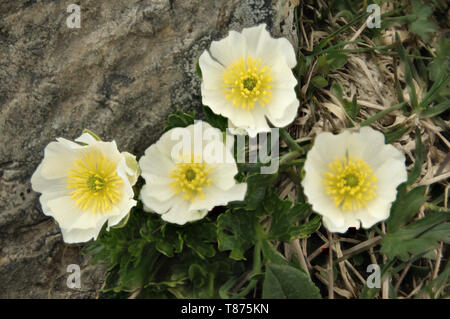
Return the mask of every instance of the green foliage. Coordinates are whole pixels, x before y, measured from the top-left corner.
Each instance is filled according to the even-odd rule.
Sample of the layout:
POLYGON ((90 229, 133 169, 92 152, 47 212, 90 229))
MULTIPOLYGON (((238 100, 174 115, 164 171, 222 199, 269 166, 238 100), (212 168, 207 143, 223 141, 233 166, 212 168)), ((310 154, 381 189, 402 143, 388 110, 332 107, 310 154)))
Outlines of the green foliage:
POLYGON ((267 235, 267 238, 273 240, 280 240, 286 242, 290 242, 295 239, 300 238, 306 238, 319 229, 321 225, 321 219, 319 215, 316 215, 310 222, 298 225, 296 225, 297 222, 302 220, 311 214, 311 210, 310 206, 304 203, 298 203, 292 207, 292 202, 285 200, 286 201, 281 200, 273 191, 267 195, 264 201, 264 209, 271 217, 270 229, 267 235))
POLYGON ((411 185, 420 175, 424 158, 425 154, 424 148, 421 139, 420 131, 417 127, 414 134, 416 134, 415 138, 416 152, 416 156, 414 166, 410 173, 408 175, 407 185, 411 185))
POLYGON ((397 199, 393 205, 392 205, 390 217, 387 221, 388 233, 394 232, 409 221, 417 214, 420 207, 425 203, 427 198, 425 194, 426 188, 425 186, 421 186, 414 189, 406 193, 406 186, 401 184, 397 195, 397 199))
POLYGON ((421 0, 412 0, 412 13, 415 17, 413 21, 409 25, 409 30, 414 33, 420 36, 424 41, 429 41, 431 33, 437 32, 437 27, 436 23, 432 19, 432 15, 433 11, 431 7, 421 0))
POLYGON ((278 175, 276 174, 254 174, 249 176, 246 180, 247 186, 248 188, 246 197, 244 201, 245 205, 244 204, 245 209, 250 210, 257 210, 261 206, 264 199, 267 191, 271 184, 277 179, 278 175))
POLYGON ((225 132, 228 127, 228 120, 227 118, 220 115, 218 115, 212 112, 212 111, 209 107, 205 106, 203 106, 203 110, 205 114, 206 118, 206 121, 212 126, 219 129, 224 132, 225 132))
POLYGON ((165 125, 164 132, 177 127, 186 127, 190 125, 194 124, 195 118, 195 114, 193 113, 185 113, 181 111, 177 111, 176 113, 169 115, 165 125))
POLYGON ((445 213, 433 213, 415 222, 386 235, 382 243, 382 253, 386 254, 391 259, 397 257, 402 260, 406 260, 409 258, 409 254, 419 254, 434 248, 438 245, 438 241, 450 242, 450 223, 445 222, 450 220, 449 214, 445 213))
POLYGON ((257 217, 253 211, 248 211, 241 209, 237 209, 233 211, 230 210, 218 217, 217 223, 218 231, 218 244, 219 250, 224 251, 229 250, 231 251, 229 257, 235 260, 245 260, 244 253, 253 246, 257 239, 257 231, 256 229, 258 221, 257 217))
POLYGON ((272 299, 317 299, 321 298, 319 290, 310 279, 306 273, 298 269, 288 265, 269 264, 266 267, 265 277, 263 287, 263 298, 272 299))

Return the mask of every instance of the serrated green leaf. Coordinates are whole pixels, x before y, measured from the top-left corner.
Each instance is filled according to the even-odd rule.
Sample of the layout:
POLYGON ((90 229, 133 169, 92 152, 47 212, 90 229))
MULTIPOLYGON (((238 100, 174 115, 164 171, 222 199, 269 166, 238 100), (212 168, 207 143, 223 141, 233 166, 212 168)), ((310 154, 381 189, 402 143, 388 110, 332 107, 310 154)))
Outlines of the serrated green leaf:
POLYGON ((263 293, 262 297, 265 299, 320 299, 321 297, 319 290, 305 273, 298 269, 291 266, 285 265, 270 264, 266 266, 266 271, 263 286, 263 293))
POLYGON ((450 219, 450 215, 446 213, 433 213, 424 218, 419 220, 392 233, 388 233, 382 242, 382 247, 381 252, 391 259, 397 257, 402 260, 406 260, 409 258, 409 254, 419 254, 434 248, 438 245, 438 241, 450 242, 450 223, 446 223, 444 222, 450 219))
POLYGON ((419 0, 413 0, 412 3, 413 9, 412 13, 417 16, 416 20, 409 24, 409 30, 418 35, 426 42, 430 39, 430 33, 435 33, 438 29, 436 24, 432 19, 432 15, 433 11, 431 7, 419 0))
POLYGON ((427 198, 425 194, 426 190, 426 186, 420 186, 415 188, 406 194, 405 193, 405 186, 403 185, 399 187, 397 199, 392 206, 390 216, 386 222, 387 226, 387 232, 390 233, 397 231, 400 227, 410 221, 418 212, 420 207, 426 202, 427 198))
POLYGON ((306 238, 318 229, 321 225, 320 216, 317 216, 307 224, 299 224, 300 220, 304 219, 309 212, 309 207, 305 204, 300 203, 295 205, 292 208, 292 202, 287 200, 281 200, 274 190, 267 194, 263 204, 265 211, 272 217, 270 229, 267 235, 270 240, 280 240, 286 242, 290 242, 295 239, 300 238, 306 238))
POLYGON ((218 247, 220 251, 224 251, 231 250, 229 257, 235 260, 245 260, 244 253, 258 240, 257 236, 256 227, 258 220, 254 212, 241 209, 233 210, 229 210, 223 214, 220 215, 217 220, 218 234, 218 247))
POLYGON ((277 178, 278 174, 255 174, 250 176, 246 179, 247 187, 247 192, 246 196, 244 200, 245 208, 249 210, 255 210, 260 207, 263 201, 266 196, 267 189, 274 183, 277 178))

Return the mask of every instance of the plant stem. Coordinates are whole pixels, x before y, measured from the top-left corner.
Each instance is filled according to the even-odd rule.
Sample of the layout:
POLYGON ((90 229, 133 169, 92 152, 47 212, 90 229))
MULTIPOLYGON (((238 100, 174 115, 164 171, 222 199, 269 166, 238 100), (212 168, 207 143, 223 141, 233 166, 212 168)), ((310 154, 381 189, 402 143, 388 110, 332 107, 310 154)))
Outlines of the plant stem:
POLYGON ((360 127, 367 126, 381 118, 385 115, 395 110, 397 110, 403 107, 406 103, 407 102, 404 102, 397 104, 386 109, 380 112, 379 112, 368 119, 360 123, 360 127))
MULTIPOLYGON (((253 275, 259 274, 261 270, 261 242, 259 239, 255 244, 254 248, 253 261, 253 275)), ((233 296, 232 299, 237 299, 245 297, 249 292, 255 288, 258 282, 258 280, 257 279, 253 279, 249 282, 248 286, 239 293, 233 296)))
POLYGON ((285 128, 280 128, 279 133, 280 131, 280 135, 283 140, 287 145, 291 151, 297 151, 301 154, 300 155, 304 153, 304 150, 298 144, 290 135, 285 128))

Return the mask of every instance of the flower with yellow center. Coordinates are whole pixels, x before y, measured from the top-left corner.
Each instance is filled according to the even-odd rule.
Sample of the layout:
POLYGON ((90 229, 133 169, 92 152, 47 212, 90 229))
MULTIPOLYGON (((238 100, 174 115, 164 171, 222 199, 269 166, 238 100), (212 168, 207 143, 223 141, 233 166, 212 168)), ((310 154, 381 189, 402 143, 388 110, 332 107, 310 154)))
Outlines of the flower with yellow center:
POLYGON ((298 83, 291 70, 297 64, 294 49, 286 38, 273 39, 266 29, 266 25, 262 24, 255 27, 242 29, 242 33, 231 31, 227 37, 219 41, 213 41, 208 51, 203 52, 199 59, 199 63, 202 73, 202 83, 201 87, 203 104, 209 106, 214 113, 227 117, 232 123, 234 127, 245 129, 252 137, 258 133, 271 131, 267 119, 276 127, 285 127, 295 119, 299 105, 294 88, 298 83))
POLYGON ((142 172, 142 176, 146 182, 141 191, 140 197, 144 205, 144 210, 159 213, 163 220, 181 225, 201 219, 215 206, 225 205, 231 201, 243 200, 248 186, 244 183, 237 184, 234 178, 238 171, 230 149, 223 142, 222 132, 201 121, 184 128, 175 128, 166 132, 157 142, 149 147, 139 162, 142 172), (179 153, 173 153, 180 141, 177 137, 182 135, 188 138, 189 148, 183 150, 179 153), (224 157, 214 159, 206 156, 209 149, 219 150, 224 157), (210 141, 207 136, 206 131, 215 133, 218 139, 210 141), (205 133, 196 137, 194 132, 199 129, 205 133), (197 153, 194 146, 196 142, 200 145, 197 153), (230 159, 233 161, 226 161, 225 158, 230 159))
POLYGON ((59 225, 65 242, 70 243, 86 242, 92 239, 96 239, 103 225, 107 222, 109 227, 116 225, 127 216, 130 210, 136 203, 132 187, 135 183, 139 174, 139 168, 133 155, 125 152, 119 153, 115 141, 109 142, 100 141, 89 133, 85 133, 73 142, 59 137, 56 142, 52 142, 45 148, 44 158, 32 176, 31 182, 34 190, 41 193, 40 200, 44 214, 53 217, 59 225))
POLYGON ((197 198, 204 199, 203 188, 208 186, 214 181, 209 178, 209 173, 213 168, 208 166, 206 162, 199 163, 189 162, 186 163, 175 163, 176 167, 168 176, 172 178, 172 182, 170 184, 171 188, 175 190, 177 194, 182 194, 183 198, 189 200, 193 201, 197 198))
POLYGON ((314 211, 322 215, 324 224, 329 231, 344 233, 350 226, 359 229, 360 225, 365 228, 369 228, 376 223, 388 218, 391 206, 396 197, 398 185, 406 181, 407 177, 404 155, 391 145, 385 145, 383 134, 368 127, 363 127, 357 132, 351 132, 347 130, 337 135, 325 132, 318 135, 315 140, 314 145, 308 153, 304 168, 305 176, 302 182, 304 192, 312 206, 314 211))

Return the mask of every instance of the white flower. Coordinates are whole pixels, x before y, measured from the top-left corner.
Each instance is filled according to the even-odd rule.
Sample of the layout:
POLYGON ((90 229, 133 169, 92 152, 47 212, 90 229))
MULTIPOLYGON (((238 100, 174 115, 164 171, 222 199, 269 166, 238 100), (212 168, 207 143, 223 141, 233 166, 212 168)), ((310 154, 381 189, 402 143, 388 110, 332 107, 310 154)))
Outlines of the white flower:
POLYGON ((133 164, 133 154, 119 152, 115 141, 109 142, 98 141, 88 133, 84 133, 74 142, 61 138, 57 138, 57 142, 50 142, 44 150, 44 158, 34 173, 31 179, 32 187, 35 191, 42 193, 40 201, 44 214, 53 217, 59 225, 65 242, 70 243, 86 242, 92 239, 96 239, 103 225, 108 221, 108 228, 117 224, 125 217, 136 203, 132 187, 136 180, 135 176, 137 163, 133 164))
POLYGON ((201 87, 203 104, 209 106, 213 112, 227 117, 237 127, 242 127, 246 129, 251 137, 260 132, 266 132, 270 130, 266 118, 276 127, 285 127, 295 119, 299 105, 294 88, 298 83, 291 70, 296 64, 296 57, 293 47, 286 38, 273 39, 265 28, 265 23, 255 27, 243 29, 242 34, 231 30, 227 37, 219 41, 212 41, 209 52, 204 51, 199 59, 199 63, 203 79, 201 87))
POLYGON ((139 162, 142 172, 142 176, 146 182, 141 191, 141 198, 145 210, 155 212, 162 215, 163 220, 181 225, 193 221, 201 219, 215 206, 224 205, 231 201, 244 199, 247 187, 246 183, 237 184, 234 178, 238 171, 237 166, 230 151, 223 142, 223 136, 221 131, 202 121, 184 128, 175 128, 167 132, 154 144, 149 147, 139 162), (180 143, 179 136, 188 145, 179 150, 180 143), (217 157, 212 153, 221 154, 217 157))
POLYGON ((368 127, 362 127, 360 131, 351 133, 348 129, 337 136, 327 132, 321 133, 316 137, 314 145, 308 154, 304 167, 306 174, 302 182, 305 193, 315 212, 323 216, 324 225, 329 231, 344 233, 350 226, 359 229, 361 223, 363 228, 369 228, 376 223, 388 218, 392 202, 396 199, 396 187, 407 180, 407 174, 404 155, 391 145, 385 145, 383 134, 368 127))

